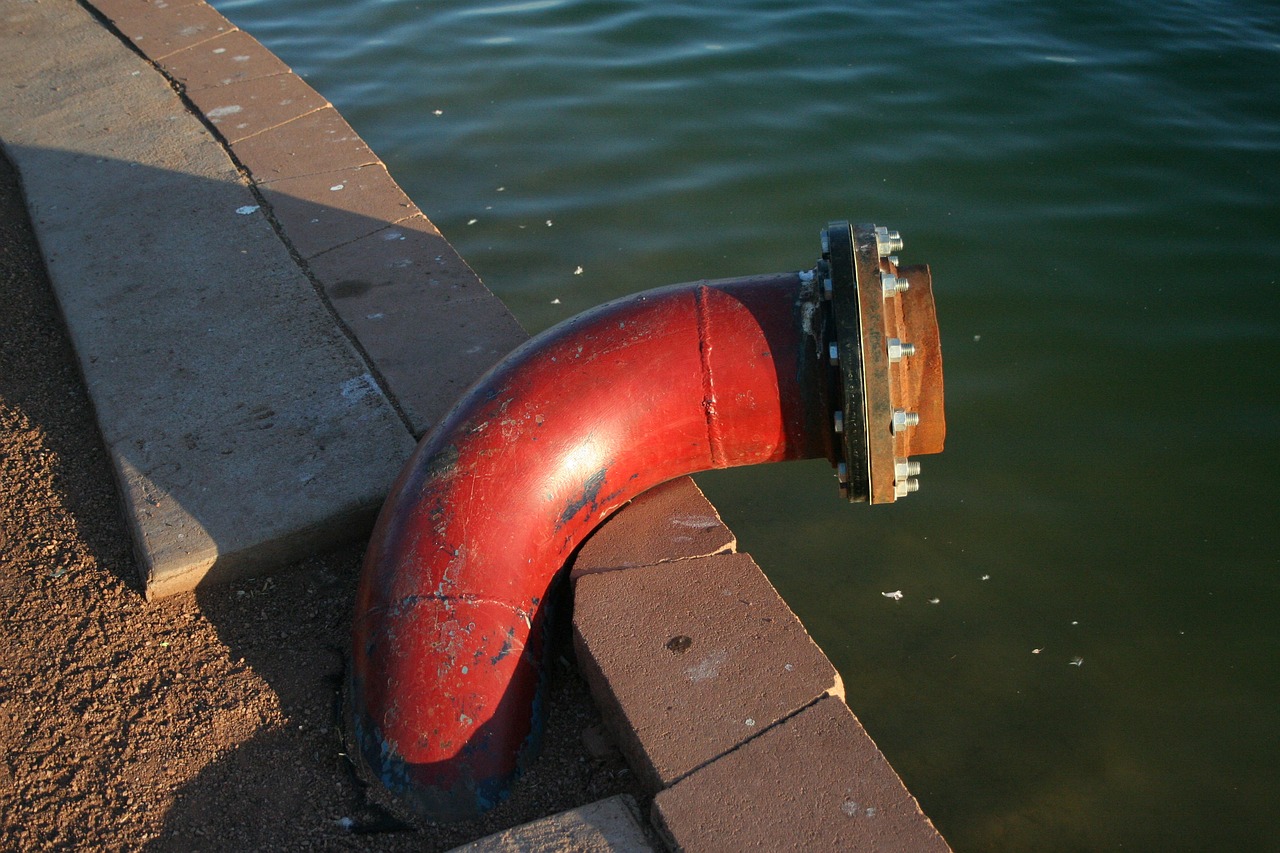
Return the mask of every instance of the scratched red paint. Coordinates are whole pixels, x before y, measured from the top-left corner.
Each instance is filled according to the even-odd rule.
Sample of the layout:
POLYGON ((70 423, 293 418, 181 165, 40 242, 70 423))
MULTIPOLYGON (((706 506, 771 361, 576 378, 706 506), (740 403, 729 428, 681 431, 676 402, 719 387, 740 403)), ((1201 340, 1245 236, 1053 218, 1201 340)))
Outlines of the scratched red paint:
POLYGON ((418 448, 390 494, 374 533, 359 590, 354 628, 353 717, 364 760, 383 784, 435 819, 464 818, 484 809, 517 771, 523 745, 536 728, 532 721, 538 678, 543 607, 551 581, 584 537, 624 502, 667 479, 701 470, 829 455, 828 413, 813 389, 821 387, 822 344, 803 317, 813 315, 813 284, 796 273, 675 286, 619 300, 579 316, 531 340, 478 382, 418 448))

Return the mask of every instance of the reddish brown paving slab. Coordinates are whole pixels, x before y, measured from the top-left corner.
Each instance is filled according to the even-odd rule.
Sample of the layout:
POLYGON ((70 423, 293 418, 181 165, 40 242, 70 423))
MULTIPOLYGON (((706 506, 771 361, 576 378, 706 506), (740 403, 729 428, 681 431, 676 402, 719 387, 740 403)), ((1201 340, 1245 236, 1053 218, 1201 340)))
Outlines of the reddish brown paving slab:
POLYGON ((241 140, 328 106, 328 102, 297 76, 292 74, 278 74, 187 93, 190 99, 229 144, 233 145, 241 140))
POLYGON ((773 850, 868 850, 919 853, 950 850, 864 729, 840 698, 828 697, 762 734, 738 750, 720 758, 655 796, 652 819, 673 849, 754 851, 773 850))
POLYGON ((736 537, 721 520, 719 514, 690 477, 680 477, 643 493, 608 519, 582 546, 571 564, 571 576, 575 579, 585 574, 712 555, 735 550, 736 537))
POLYGON ((93 5, 136 47, 154 62, 172 54, 237 29, 234 25, 210 6, 201 2, 142 2, 138 0, 97 0, 93 5))
POLYGON ((232 146, 233 153, 244 167, 249 170, 255 182, 261 184, 326 172, 334 172, 379 163, 377 156, 333 107, 326 107, 240 141, 232 146))
POLYGON ((309 258, 367 236, 419 213, 416 207, 390 176, 384 165, 379 164, 276 181, 262 187, 263 195, 293 246, 302 257, 309 258))
POLYGON ((288 66, 251 36, 240 30, 234 30, 164 57, 159 63, 163 70, 188 93, 290 72, 288 66))
POLYGON ((607 720, 632 766, 650 791, 666 787, 699 767, 736 748, 768 727, 831 692, 842 693, 839 675, 748 554, 729 554, 581 576, 575 584, 574 637, 578 661, 607 720))

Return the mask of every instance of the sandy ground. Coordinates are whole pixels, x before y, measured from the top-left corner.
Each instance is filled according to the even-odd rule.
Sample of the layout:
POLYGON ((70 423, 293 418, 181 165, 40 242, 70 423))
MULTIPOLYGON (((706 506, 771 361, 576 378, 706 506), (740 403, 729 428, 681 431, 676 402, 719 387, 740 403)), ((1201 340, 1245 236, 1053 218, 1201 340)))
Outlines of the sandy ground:
POLYGON ((349 766, 341 733, 340 692, 352 599, 363 543, 290 566, 270 578, 149 603, 144 600, 104 448, 30 229, 12 169, 0 156, 0 625, 0 849, 85 848, 109 850, 442 850, 487 833, 620 792, 638 793, 633 779, 615 753, 592 759, 582 744, 600 724, 562 632, 550 655, 553 677, 547 737, 543 755, 507 801, 481 823, 452 827, 409 827, 375 805, 349 766))

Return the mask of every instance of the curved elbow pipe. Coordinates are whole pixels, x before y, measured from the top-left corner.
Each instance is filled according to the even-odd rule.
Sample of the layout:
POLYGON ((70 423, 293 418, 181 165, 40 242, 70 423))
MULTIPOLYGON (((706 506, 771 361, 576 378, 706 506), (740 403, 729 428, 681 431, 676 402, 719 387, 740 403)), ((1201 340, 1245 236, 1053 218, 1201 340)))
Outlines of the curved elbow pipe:
MULTIPOLYGON (((419 445, 393 487, 373 533, 357 596, 351 686, 351 735, 364 771, 416 813, 436 822, 471 818, 498 802, 538 740, 542 629, 550 584, 582 540, 606 517, 638 494, 673 477, 709 469, 825 456, 844 469, 841 488, 854 499, 876 501, 868 435, 882 431, 905 458, 912 430, 893 431, 891 412, 877 413, 878 429, 866 430, 859 412, 872 396, 862 388, 865 334, 859 316, 839 321, 832 310, 859 291, 856 254, 863 231, 838 222, 824 233, 824 258, 814 271, 675 285, 617 300, 580 315, 526 342, 481 379, 419 445), (848 436, 857 433, 863 449, 848 457, 848 436), (867 470, 867 488, 847 472, 867 470), (842 284, 847 242, 850 283, 842 284)), ((872 259, 877 305, 887 304, 878 249, 872 259)), ((932 317, 927 269, 916 267, 915 281, 932 317)), ((895 327, 883 318, 865 318, 888 333, 895 327)))

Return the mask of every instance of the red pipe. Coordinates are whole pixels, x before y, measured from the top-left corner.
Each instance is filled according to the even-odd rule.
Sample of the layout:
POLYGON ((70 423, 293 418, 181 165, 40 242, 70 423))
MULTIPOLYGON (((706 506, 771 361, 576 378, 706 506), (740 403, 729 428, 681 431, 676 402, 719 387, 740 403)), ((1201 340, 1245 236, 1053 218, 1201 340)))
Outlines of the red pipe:
POLYGON ((823 258, 814 271, 676 285, 620 299, 580 315, 526 342, 481 379, 421 443, 394 485, 372 535, 356 603, 350 712, 357 766, 416 813, 434 821, 466 820, 495 804, 535 748, 540 726, 540 657, 548 589, 577 546, 605 518, 639 493, 674 477, 704 470, 824 456, 836 464, 842 489, 851 499, 886 503, 914 488, 914 469, 903 456, 941 450, 941 365, 927 267, 897 269, 897 232, 839 222, 823 232, 823 258), (914 357, 904 362, 899 340, 913 324, 926 334, 914 357), (932 432, 903 427, 903 408, 908 407, 938 421, 932 432))
POLYGON ((438 821, 469 818, 498 801, 535 726, 542 619, 548 588, 575 548, 602 520, 637 494, 676 476, 714 468, 826 456, 829 444, 825 405, 817 399, 822 329, 813 327, 818 296, 810 274, 793 273, 673 286, 617 300, 561 324, 524 344, 483 378, 419 446, 392 490, 375 528, 357 599, 353 664, 354 736, 372 775, 417 811, 438 821))

